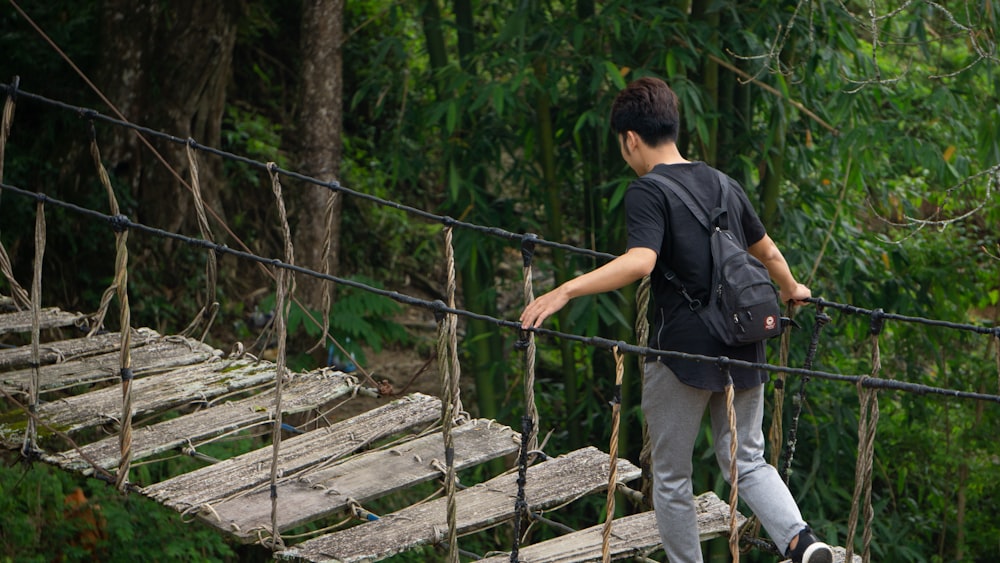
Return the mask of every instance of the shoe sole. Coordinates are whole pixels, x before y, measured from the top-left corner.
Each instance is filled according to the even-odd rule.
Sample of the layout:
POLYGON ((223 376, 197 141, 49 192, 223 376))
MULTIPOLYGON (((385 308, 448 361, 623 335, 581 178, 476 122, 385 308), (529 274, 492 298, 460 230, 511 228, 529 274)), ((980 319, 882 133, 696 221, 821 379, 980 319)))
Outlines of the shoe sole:
POLYGON ((803 555, 802 563, 833 563, 833 551, 829 546, 821 542, 817 542, 809 545, 803 555))

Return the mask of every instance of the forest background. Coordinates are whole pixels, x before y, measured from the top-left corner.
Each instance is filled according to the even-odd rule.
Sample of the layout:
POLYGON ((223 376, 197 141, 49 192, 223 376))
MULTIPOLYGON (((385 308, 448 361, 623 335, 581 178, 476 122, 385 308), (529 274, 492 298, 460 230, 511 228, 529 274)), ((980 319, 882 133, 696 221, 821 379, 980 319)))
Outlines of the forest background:
MULTIPOLYGON (((0 80, 30 92, 131 122, 444 216, 613 254, 623 252, 622 196, 631 176, 606 125, 610 102, 627 81, 649 74, 666 78, 682 100, 682 153, 717 166, 741 182, 799 278, 823 298, 864 308, 959 322, 997 325, 1000 288, 1000 87, 997 0, 935 1, 637 0, 600 2, 385 0, 104 0, 0 2, 0 80)), ((873 478, 873 558, 880 561, 985 561, 1000 558, 1000 455, 997 404, 883 391, 873 478)), ((63 498, 78 486, 102 505, 108 524, 102 548, 105 560, 250 560, 263 557, 130 495, 37 466, 0 469, 0 561, 87 557, 59 543, 75 533, 63 516, 63 498)), ((443 293, 442 226, 388 207, 285 180, 298 264, 404 293, 439 298, 443 293)), ((853 385, 814 379, 808 387, 791 485, 808 520, 830 542, 843 544, 854 490, 859 398, 853 385)), ((88 152, 90 121, 21 99, 0 170, 4 182, 102 211, 108 204, 88 152)), ((539 338, 538 403, 549 454, 609 443, 615 362, 608 352, 557 339, 539 338)), ((190 175, 183 147, 154 141, 163 163, 126 128, 97 123, 96 136, 125 215, 144 224, 194 236, 200 233, 191 196, 181 179, 190 175)), ((975 392, 997 393, 1000 378, 995 341, 965 332, 890 322, 880 336, 881 377, 975 392)), ((133 324, 175 334, 205 305, 205 253, 151 238, 132 237, 130 284, 133 324)), ((283 253, 268 175, 244 164, 203 157, 200 183, 218 241, 277 258, 283 253)), ((93 312, 113 276, 113 235, 106 226, 50 210, 43 304, 93 312)), ((481 321, 463 320, 462 365, 469 411, 516 427, 524 410, 518 334, 481 321)), ((521 259, 518 243, 458 230, 455 239, 461 307, 481 314, 515 320, 520 309, 521 259)), ((329 316, 333 333, 361 361, 405 349, 433 357, 426 331, 403 323, 401 306, 356 290, 338 289, 329 316)), ((222 305, 209 341, 224 350, 236 340, 253 341, 274 300, 272 281, 256 267, 222 260, 215 299, 222 305)), ((578 301, 551 322, 560 331, 634 342, 635 287, 578 301)), ((823 334, 814 367, 846 374, 872 373, 868 317, 834 314, 823 334)), ((21 284, 31 279, 34 212, 31 203, 7 194, 0 201, 0 235, 21 284)), ((307 354, 320 331, 303 319, 305 309, 326 317, 322 284, 299 276, 290 347, 297 369, 327 364, 327 349, 307 354)), ((601 263, 591 256, 541 247, 535 256, 536 292, 601 263)), ((620 455, 637 461, 641 442, 636 362, 627 362, 620 455)), ((727 493, 705 436, 696 455, 696 490, 727 493)), ((814 322, 808 306, 790 340, 789 365, 801 366, 814 322)), ((709 561, 729 560, 725 540, 705 544, 709 561)), ((751 552, 747 560, 773 560, 773 556, 751 552)))

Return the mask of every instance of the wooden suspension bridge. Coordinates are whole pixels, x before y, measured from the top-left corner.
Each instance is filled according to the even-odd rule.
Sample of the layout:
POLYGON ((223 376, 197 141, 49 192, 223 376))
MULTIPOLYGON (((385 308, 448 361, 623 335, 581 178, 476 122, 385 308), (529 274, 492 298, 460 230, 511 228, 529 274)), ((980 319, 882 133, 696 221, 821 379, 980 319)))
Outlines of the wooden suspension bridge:
MULTIPOLYGON (((272 496, 271 473, 273 449, 270 445, 227 459, 205 459, 204 467, 154 483, 130 484, 130 489, 241 542, 270 544, 275 521, 278 534, 339 515, 355 515, 357 524, 293 544, 281 543, 273 555, 280 560, 356 562, 381 560, 426 545, 442 544, 449 532, 445 497, 423 502, 378 517, 364 510, 364 503, 394 495, 445 476, 441 399, 415 392, 358 414, 282 440, 278 460, 278 480, 272 496)), ((29 419, 24 401, 34 380, 40 399, 35 410, 40 460, 71 472, 85 475, 114 474, 122 455, 118 436, 93 431, 100 428, 118 429, 123 397, 118 385, 120 333, 87 334, 88 315, 52 309, 42 309, 36 319, 30 311, 14 311, 8 298, 0 301, 0 343, 16 342, 0 349, 0 385, 3 389, 5 410, 0 417, 0 444, 9 449, 23 448, 29 419), (29 342, 34 323, 42 336, 36 347, 29 342)), ((187 337, 164 335, 144 328, 131 331, 130 350, 134 372, 134 417, 155 422, 137 423, 132 432, 131 459, 138 460, 179 452, 199 457, 192 444, 275 421, 275 364, 236 352, 228 354, 187 337), (169 411, 184 413, 172 418, 155 416, 169 411)), ((519 517, 514 505, 518 490, 515 454, 519 447, 520 433, 492 420, 468 419, 452 426, 455 470, 463 470, 502 458, 510 469, 482 482, 466 486, 456 494, 456 533, 464 536, 507 524, 519 517)), ((608 547, 603 546, 601 514, 593 514, 594 527, 519 548, 518 560, 531 563, 600 561, 605 548, 614 560, 646 557, 660 545, 653 514, 648 511, 614 520, 608 547)), ((553 510, 608 488, 611 458, 597 448, 589 447, 529 465, 523 491, 529 515, 553 510)), ((303 413, 368 390, 353 376, 326 368, 294 375, 283 387, 281 407, 283 414, 303 413)), ((729 506, 710 492, 697 498, 702 539, 729 535, 729 506)), ((618 487, 638 479, 641 470, 625 459, 615 460, 618 487)), ((482 561, 509 561, 511 556, 501 547, 482 561)))

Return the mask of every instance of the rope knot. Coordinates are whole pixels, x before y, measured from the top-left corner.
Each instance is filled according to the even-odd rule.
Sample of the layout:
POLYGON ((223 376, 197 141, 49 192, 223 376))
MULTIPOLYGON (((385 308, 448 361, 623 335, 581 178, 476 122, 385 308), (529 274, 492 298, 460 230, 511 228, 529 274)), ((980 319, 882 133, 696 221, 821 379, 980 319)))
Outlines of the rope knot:
POLYGON ((532 262, 538 236, 532 233, 527 233, 522 237, 521 244, 521 253, 524 267, 526 268, 530 266, 532 262))
POLYGON ((266 164, 266 168, 268 172, 273 174, 277 172, 278 168, 278 165, 274 162, 267 162, 266 164))
POLYGON ((435 300, 432 304, 432 308, 436 322, 439 324, 444 320, 446 313, 446 304, 441 300, 435 300))
POLYGON ((122 382, 130 381, 134 379, 134 374, 131 368, 126 367, 120 370, 120 375, 122 382))
POLYGON ((124 232, 128 229, 131 222, 127 216, 123 214, 118 214, 108 218, 108 222, 110 223, 112 230, 118 233, 124 232))
POLYGON ((453 227, 456 223, 457 221, 453 218, 449 216, 445 216, 441 218, 441 220, 442 224, 446 227, 453 227))
POLYGON ((20 78, 18 75, 15 75, 11 83, 10 88, 8 91, 8 95, 12 100, 16 100, 18 93, 20 78))
POLYGON ((871 311, 870 328, 870 333, 872 336, 876 336, 880 335, 884 327, 885 321, 885 317, 883 309, 879 308, 871 311))
POLYGON ((515 349, 520 350, 527 350, 529 346, 530 342, 531 335, 529 331, 524 329, 519 330, 519 337, 514 345, 515 349))

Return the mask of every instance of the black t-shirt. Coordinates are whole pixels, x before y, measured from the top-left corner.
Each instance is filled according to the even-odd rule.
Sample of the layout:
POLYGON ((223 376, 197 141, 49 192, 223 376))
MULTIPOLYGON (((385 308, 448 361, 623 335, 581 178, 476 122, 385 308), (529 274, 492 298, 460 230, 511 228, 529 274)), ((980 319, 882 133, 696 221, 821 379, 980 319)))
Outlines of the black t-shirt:
MULTIPOLYGON (((752 362, 764 362, 764 342, 737 347, 730 347, 712 337, 704 324, 690 308, 688 302, 664 276, 665 269, 672 270, 692 297, 706 303, 711 283, 711 263, 709 234, 683 202, 655 181, 641 176, 629 185, 624 199, 628 234, 628 248, 640 247, 652 249, 658 253, 657 263, 651 276, 651 288, 655 303, 651 308, 653 319, 648 345, 653 348, 716 357, 722 356, 752 362)), ((717 172, 702 161, 669 165, 659 164, 651 172, 667 176, 687 187, 702 208, 709 211, 719 206, 721 188, 717 172)), ((767 232, 738 183, 726 177, 730 185, 726 186, 729 228, 749 246, 761 240, 767 232)), ((694 387, 716 391, 723 391, 727 380, 717 363, 665 357, 658 358, 674 371, 681 381, 694 387)), ((731 366, 730 371, 736 389, 750 388, 767 381, 766 372, 760 370, 731 366)))

